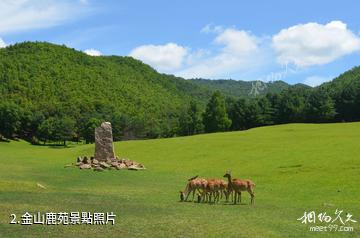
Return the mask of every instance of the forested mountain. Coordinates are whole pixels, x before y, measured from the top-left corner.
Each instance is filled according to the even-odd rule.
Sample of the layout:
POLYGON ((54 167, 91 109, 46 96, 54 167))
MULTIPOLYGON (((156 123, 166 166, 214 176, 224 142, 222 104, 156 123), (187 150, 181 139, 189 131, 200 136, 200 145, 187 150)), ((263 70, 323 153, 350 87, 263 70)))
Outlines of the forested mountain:
MULTIPOLYGON (((204 105, 209 96, 210 92, 188 82, 184 79, 158 73, 146 64, 132 58, 115 56, 93 57, 81 52, 62 46, 45 43, 37 43, 27 42, 0 49, 0 99, 2 103, 10 104, 19 109, 22 115, 27 114, 33 118, 24 119, 36 124, 36 120, 70 117, 78 125, 83 125, 92 118, 97 118, 103 120, 121 121, 124 132, 128 131, 135 135, 126 136, 147 137, 165 136, 168 134, 172 134, 178 119, 179 112, 188 105, 191 99, 198 101, 204 105)), ((34 133, 33 129, 28 127, 29 133, 34 133)))
POLYGON ((255 81, 246 81, 226 79, 215 80, 203 79, 191 79, 190 81, 195 84, 215 91, 218 90, 223 94, 228 96, 239 97, 245 97, 243 98, 262 96, 260 95, 265 95, 268 93, 279 93, 285 89, 291 87, 290 85, 282 81, 267 82, 255 81))
POLYGON ((266 83, 229 80, 212 80, 198 79, 188 80, 170 75, 160 74, 147 65, 130 57, 108 56, 90 56, 82 52, 62 46, 40 42, 26 42, 13 45, 0 49, 0 138, 20 137, 36 142, 76 140, 84 139, 89 142, 93 141, 94 128, 105 120, 112 122, 114 139, 152 138, 194 134, 228 130, 240 130, 263 125, 298 122, 360 121, 360 68, 357 67, 341 75, 333 81, 314 88, 299 84, 291 86, 281 81, 266 83))
POLYGON ((345 72, 330 82, 322 84, 322 85, 318 87, 327 90, 334 101, 337 114, 335 118, 339 121, 360 121, 360 66, 359 66, 345 72))

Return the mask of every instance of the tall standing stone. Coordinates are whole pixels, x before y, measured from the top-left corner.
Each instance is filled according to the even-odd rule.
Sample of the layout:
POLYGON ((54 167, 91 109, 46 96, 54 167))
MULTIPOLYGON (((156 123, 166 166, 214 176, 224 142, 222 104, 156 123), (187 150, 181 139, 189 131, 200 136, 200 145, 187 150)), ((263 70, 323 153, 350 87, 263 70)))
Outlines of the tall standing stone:
POLYGON ((99 128, 98 126, 95 130, 95 159, 99 161, 105 161, 109 159, 115 158, 115 155, 113 145, 113 140, 111 123, 109 122, 103 122, 99 128))

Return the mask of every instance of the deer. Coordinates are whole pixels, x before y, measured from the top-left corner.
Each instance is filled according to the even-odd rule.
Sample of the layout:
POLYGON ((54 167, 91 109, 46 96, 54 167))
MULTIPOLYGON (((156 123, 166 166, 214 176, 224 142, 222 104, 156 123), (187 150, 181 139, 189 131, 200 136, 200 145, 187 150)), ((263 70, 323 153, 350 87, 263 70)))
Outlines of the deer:
POLYGON ((240 203, 241 201, 241 193, 242 191, 246 191, 250 194, 251 198, 251 203, 253 206, 255 197, 254 192, 255 183, 248 179, 244 180, 240 179, 232 179, 230 170, 229 172, 228 170, 225 175, 222 177, 226 177, 228 180, 228 186, 234 193, 234 204, 236 204, 237 200, 237 196, 240 196, 240 203))
POLYGON ((220 199, 224 198, 223 197, 224 194, 225 196, 226 201, 228 201, 229 193, 228 182, 227 182, 223 180, 219 180, 220 186, 220 197, 221 195, 220 199))
POLYGON ((202 178, 198 178, 198 176, 195 176, 189 179, 184 191, 180 191, 180 200, 183 201, 187 201, 188 198, 192 191, 192 201, 193 201, 195 196, 195 192, 197 191, 201 193, 206 189, 207 184, 207 180, 202 178))
POLYGON ((227 200, 228 198, 228 194, 227 192, 228 184, 226 181, 219 179, 207 179, 207 183, 201 195, 203 201, 207 202, 207 201, 211 202, 212 200, 212 196, 214 199, 214 203, 219 201, 223 197, 223 193, 225 196, 227 200))
MULTIPOLYGON (((230 201, 229 200, 230 195, 231 196, 231 200, 233 203, 234 199, 234 192, 228 185, 226 189, 224 192, 224 193, 226 197, 226 202, 230 201)), ((241 203, 241 192, 237 192, 237 193, 239 196, 238 195, 238 199, 237 201, 241 203)))
POLYGON ((219 199, 220 184, 219 180, 215 179, 207 179, 207 183, 204 190, 203 191, 203 198, 205 195, 205 201, 207 201, 207 195, 209 199, 210 204, 213 196, 214 198, 214 202, 218 201, 219 199))

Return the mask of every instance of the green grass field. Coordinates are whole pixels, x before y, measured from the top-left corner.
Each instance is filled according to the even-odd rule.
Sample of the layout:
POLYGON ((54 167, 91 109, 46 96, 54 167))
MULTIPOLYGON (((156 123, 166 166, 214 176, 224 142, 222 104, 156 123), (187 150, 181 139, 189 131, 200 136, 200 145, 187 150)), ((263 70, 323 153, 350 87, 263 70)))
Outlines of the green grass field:
POLYGON ((52 148, 44 146, 33 146, 23 142, 0 143, 0 237, 182 237, 360 237, 360 123, 316 124, 293 124, 258 128, 240 132, 220 133, 178 138, 120 142, 116 143, 116 154, 142 163, 147 167, 147 171, 120 171, 112 170, 104 172, 83 171, 75 168, 64 168, 64 165, 75 161, 78 155, 92 155, 95 145, 81 145, 68 148, 52 148), (232 205, 222 202, 215 205, 179 201, 178 191, 184 189, 187 178, 197 175, 204 177, 221 177, 230 168, 234 177, 251 179, 256 183, 255 194, 255 206, 249 206, 250 196, 244 193, 242 205, 232 205), (15 213, 18 217, 27 211, 31 213, 39 212, 69 212, 73 211, 102 212, 113 211, 117 216, 115 225, 57 225, 53 226, 39 225, 25 226, 10 224, 10 214, 15 213), (347 223, 355 228, 353 232, 326 232, 318 233, 309 231, 309 224, 302 224, 297 219, 307 211, 326 212, 332 216, 337 208, 349 212, 358 223, 347 223), (44 185, 47 189, 38 188, 37 183, 44 185))

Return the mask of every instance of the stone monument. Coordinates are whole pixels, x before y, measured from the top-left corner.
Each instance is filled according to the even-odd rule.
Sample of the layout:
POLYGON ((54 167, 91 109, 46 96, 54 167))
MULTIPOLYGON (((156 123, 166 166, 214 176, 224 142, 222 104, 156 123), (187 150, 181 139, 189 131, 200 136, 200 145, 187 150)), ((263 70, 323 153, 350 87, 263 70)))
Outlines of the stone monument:
POLYGON ((95 130, 95 159, 99 161, 106 161, 109 159, 114 159, 115 155, 113 145, 112 127, 110 122, 103 122, 99 128, 98 126, 95 130))
POLYGON ((113 144, 112 127, 110 122, 103 122, 100 127, 95 128, 95 155, 90 157, 86 156, 78 156, 76 163, 69 164, 64 166, 66 168, 76 166, 84 170, 88 169, 92 169, 95 171, 100 171, 109 170, 113 168, 120 170, 124 169, 133 170, 144 170, 145 168, 143 164, 124 158, 118 158, 115 154, 113 144))

